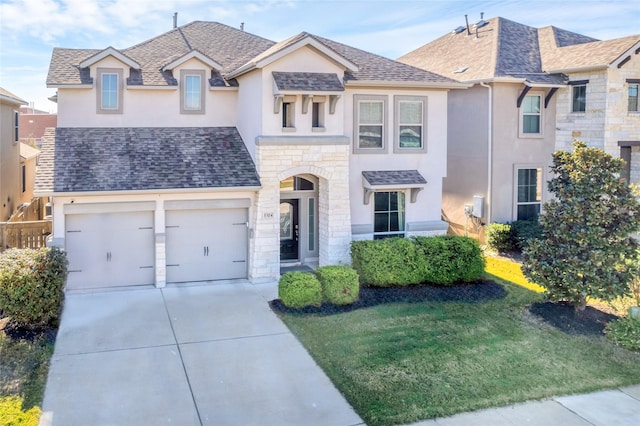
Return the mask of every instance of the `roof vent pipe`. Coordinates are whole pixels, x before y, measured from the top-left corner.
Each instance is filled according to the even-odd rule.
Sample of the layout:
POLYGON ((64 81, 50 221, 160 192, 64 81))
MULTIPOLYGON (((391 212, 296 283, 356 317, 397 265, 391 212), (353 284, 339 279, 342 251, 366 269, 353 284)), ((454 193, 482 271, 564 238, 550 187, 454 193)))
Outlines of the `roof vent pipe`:
POLYGON ((244 22, 241 22, 240 26, 240 30, 243 31, 244 31, 244 22))
POLYGON ((176 11, 173 16, 173 28, 176 29, 177 27, 177 20, 178 14, 176 11))
POLYGON ((481 22, 483 20, 484 12, 481 12, 481 20, 480 18, 481 22))
POLYGON ((465 14, 466 27, 467 31, 467 35, 470 36, 471 34, 469 27, 468 19, 468 15, 465 14))

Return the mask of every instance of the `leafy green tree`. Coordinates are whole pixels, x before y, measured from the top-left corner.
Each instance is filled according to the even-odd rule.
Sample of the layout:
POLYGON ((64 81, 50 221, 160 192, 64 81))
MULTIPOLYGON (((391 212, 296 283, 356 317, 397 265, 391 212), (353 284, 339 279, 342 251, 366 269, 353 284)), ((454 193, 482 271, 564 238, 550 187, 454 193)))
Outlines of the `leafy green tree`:
POLYGON ((593 297, 607 301, 628 293, 633 271, 630 260, 635 258, 639 243, 630 236, 640 228, 640 205, 626 182, 619 177, 625 161, 611 156, 600 149, 588 148, 584 142, 575 141, 573 152, 560 151, 554 152, 552 171, 555 177, 548 182, 549 191, 556 197, 544 204, 544 213, 540 218, 543 238, 532 241, 524 253, 522 271, 529 280, 545 287, 550 300, 564 300, 573 303, 577 310, 585 310, 587 297, 593 297))

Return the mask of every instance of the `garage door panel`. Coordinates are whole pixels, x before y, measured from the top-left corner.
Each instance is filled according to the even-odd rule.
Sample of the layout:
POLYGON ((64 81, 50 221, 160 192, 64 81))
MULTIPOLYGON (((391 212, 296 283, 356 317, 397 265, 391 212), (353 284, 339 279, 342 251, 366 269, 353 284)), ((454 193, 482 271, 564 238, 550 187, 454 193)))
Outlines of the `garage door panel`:
POLYGON ((67 281, 67 289, 83 289, 151 284, 155 282, 154 252, 153 211, 138 212, 68 215, 66 219, 66 245, 69 261, 69 277, 67 281))
POLYGON ((203 281, 242 278, 247 278, 247 250, 248 236, 246 223, 248 216, 247 209, 219 209, 168 211, 166 215, 167 273, 167 282, 203 281))

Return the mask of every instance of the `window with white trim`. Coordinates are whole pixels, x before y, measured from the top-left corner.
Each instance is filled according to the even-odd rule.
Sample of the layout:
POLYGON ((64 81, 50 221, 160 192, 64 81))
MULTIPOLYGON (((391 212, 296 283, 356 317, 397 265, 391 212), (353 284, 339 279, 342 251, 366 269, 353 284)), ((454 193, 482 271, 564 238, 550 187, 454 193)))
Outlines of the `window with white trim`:
POLYGON ((639 112, 638 100, 639 84, 628 84, 628 112, 639 112))
POLYGON ((122 114, 122 95, 123 91, 122 86, 122 77, 123 73, 121 69, 99 68, 97 70, 97 113, 106 114, 122 114))
POLYGON ((359 153, 372 152, 384 152, 386 145, 386 136, 387 96, 354 95, 354 151, 359 153))
POLYGON ((521 130, 522 134, 529 135, 542 133, 542 112, 541 107, 542 99, 542 95, 526 95, 521 106, 521 121, 522 125, 521 130))
POLYGON ((572 86, 572 112, 586 112, 586 84, 582 85, 576 85, 572 86))
POLYGON ((516 220, 534 220, 539 216, 542 202, 542 168, 518 168, 516 171, 517 186, 516 195, 516 220))
POLYGON ((181 78, 180 86, 181 98, 180 112, 183 114, 205 114, 205 70, 181 70, 180 74, 181 78))
POLYGON ((427 98, 416 96, 395 96, 394 100, 395 114, 395 137, 394 152, 408 152, 423 151, 426 147, 426 122, 427 98))
POLYGON ((401 191, 395 191, 391 192, 374 192, 374 239, 378 239, 397 236, 404 237, 405 225, 405 194, 401 191))

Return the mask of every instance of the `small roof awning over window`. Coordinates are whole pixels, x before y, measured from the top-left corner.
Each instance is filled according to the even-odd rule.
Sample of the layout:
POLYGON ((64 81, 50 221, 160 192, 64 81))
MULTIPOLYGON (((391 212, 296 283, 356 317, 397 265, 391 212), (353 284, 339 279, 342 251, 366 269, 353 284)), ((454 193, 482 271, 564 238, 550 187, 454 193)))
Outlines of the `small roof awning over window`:
POLYGON ((273 77, 278 91, 320 92, 340 92, 344 91, 344 87, 337 74, 333 73, 288 72, 277 72, 273 71, 273 77))
POLYGON ((370 197, 373 192, 385 190, 389 191, 411 189, 411 203, 415 203, 418 194, 424 187, 427 183, 426 179, 416 170, 394 170, 392 171, 363 171, 364 204, 369 204, 370 197))

